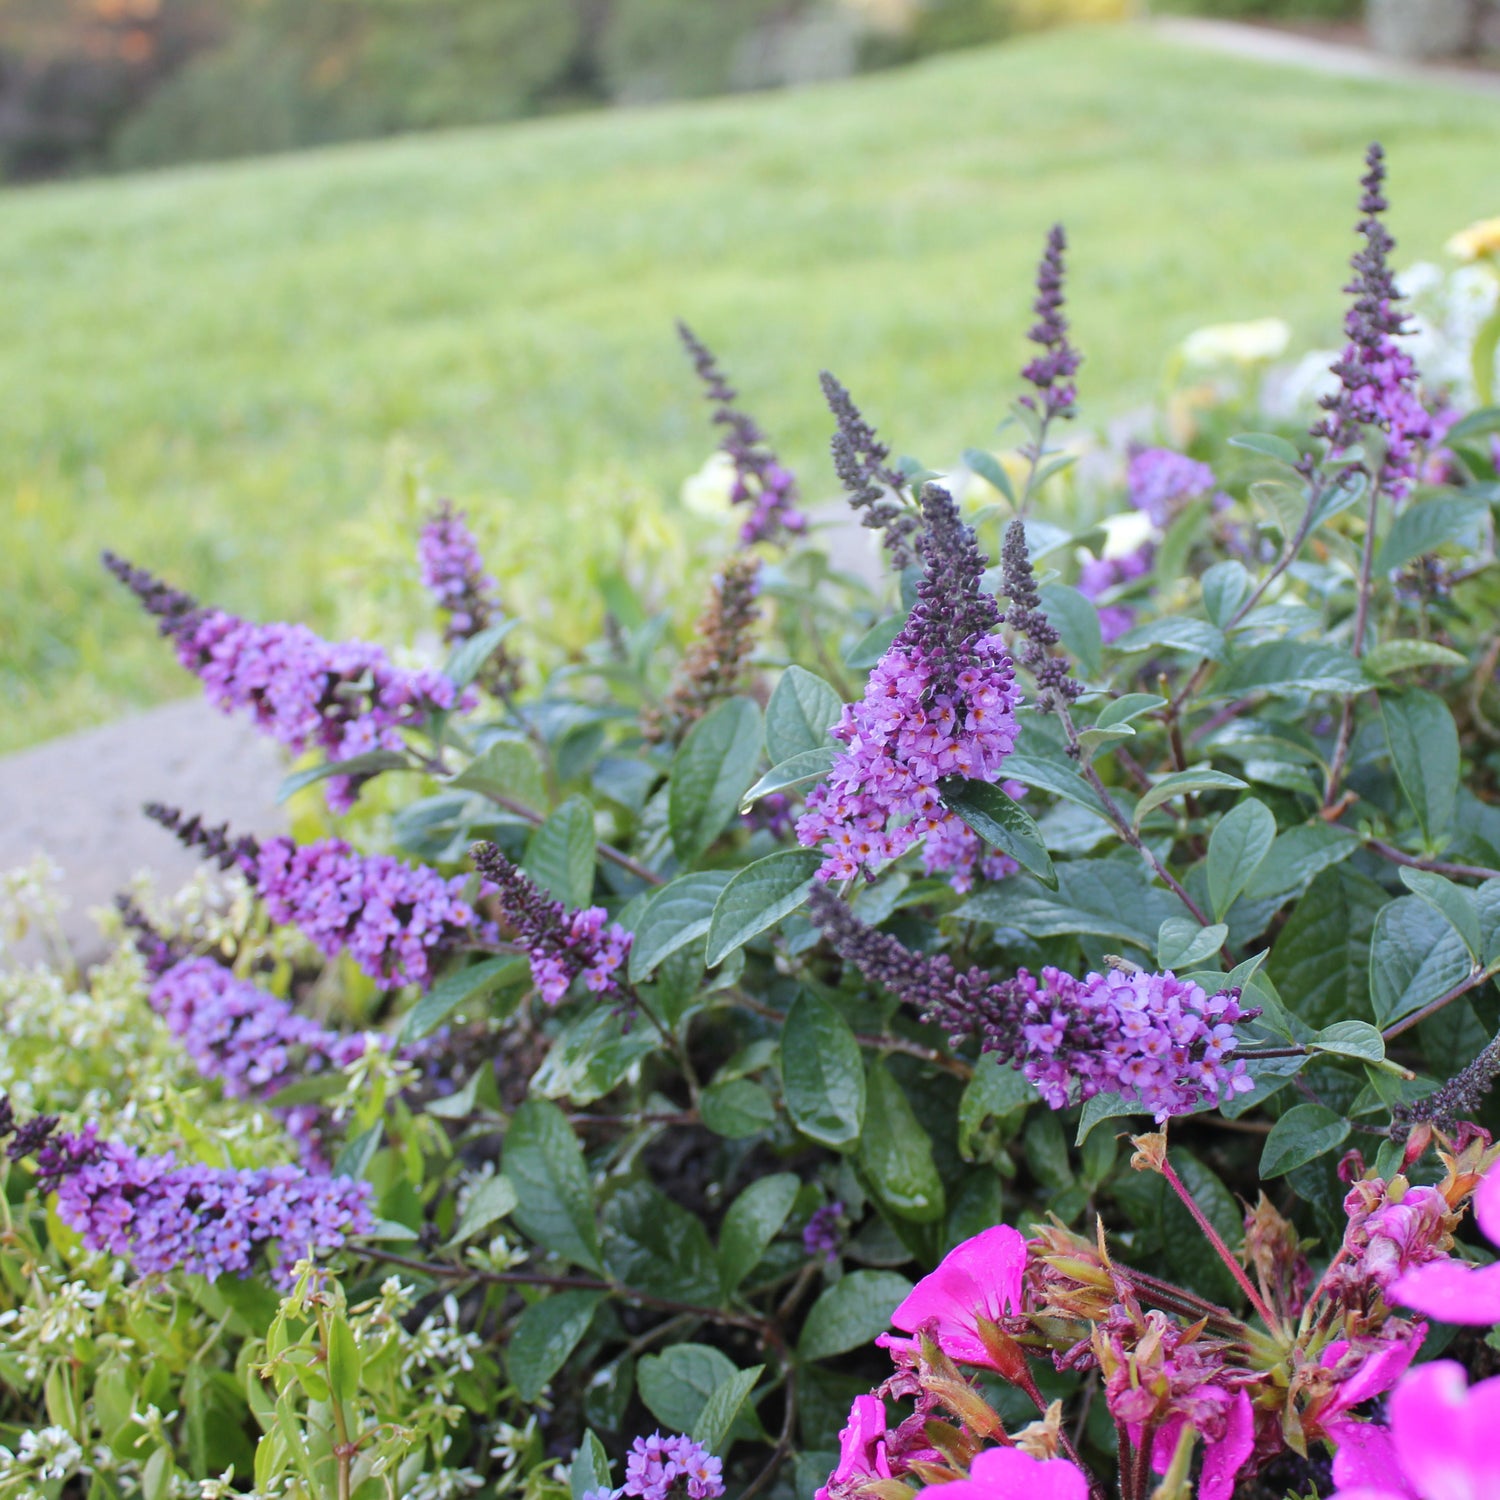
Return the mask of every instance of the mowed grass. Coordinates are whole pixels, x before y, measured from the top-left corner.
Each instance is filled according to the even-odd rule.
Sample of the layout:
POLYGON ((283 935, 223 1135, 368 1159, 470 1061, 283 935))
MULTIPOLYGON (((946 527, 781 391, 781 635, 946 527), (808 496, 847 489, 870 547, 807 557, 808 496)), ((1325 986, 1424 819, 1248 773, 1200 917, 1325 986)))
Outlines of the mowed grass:
POLYGON ((1071 298, 1086 410, 1095 420, 1150 397, 1174 342, 1201 323, 1280 313, 1309 345, 1336 337, 1361 151, 1377 135, 1388 146, 1401 258, 1434 255, 1450 230, 1498 206, 1500 101, 1427 88, 1325 78, 1173 47, 1126 29, 1059 33, 807 92, 554 120, 221 166, 10 192, 0 198, 0 657, 0 747, 17 746, 185 689, 168 651, 95 560, 107 544, 228 608, 326 625, 359 617, 347 568, 353 522, 389 514, 394 472, 412 456, 477 515, 508 593, 556 635, 596 610, 597 580, 613 568, 676 568, 665 532, 680 484, 713 445, 698 394, 671 330, 681 314, 716 348, 815 498, 830 488, 818 368, 839 372, 897 448, 936 463, 989 436, 1015 388, 1034 262, 1047 225, 1062 218, 1073 240, 1071 298))

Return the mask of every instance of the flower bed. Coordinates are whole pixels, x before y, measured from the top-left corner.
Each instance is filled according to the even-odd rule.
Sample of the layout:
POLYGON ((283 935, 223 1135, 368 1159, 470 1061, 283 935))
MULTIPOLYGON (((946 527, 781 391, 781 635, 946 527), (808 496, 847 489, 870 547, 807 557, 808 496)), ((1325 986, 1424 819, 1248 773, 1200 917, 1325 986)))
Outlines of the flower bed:
POLYGON ((701 339, 682 330, 728 456, 733 543, 686 638, 621 584, 599 642, 543 673, 455 508, 438 504, 413 550, 450 650, 442 669, 389 648, 235 618, 118 557, 107 560, 214 700, 300 753, 297 837, 259 842, 163 802, 148 809, 219 873, 186 903, 122 894, 118 955, 85 982, 40 969, 5 973, 0 1494, 393 1496, 906 1497, 952 1487, 948 1500, 1400 1495, 1435 1500, 1487 1492, 1488 1343, 1500 1296, 1464 1214, 1500 1235, 1490 1087, 1500 1071, 1500 821, 1494 789, 1496 408, 1463 409, 1410 358, 1384 225, 1384 156, 1367 157, 1346 340, 1311 430, 1237 431, 1224 404, 1188 445, 1138 445, 1109 480, 1079 476, 1068 439, 1086 369, 1066 319, 1064 233, 1046 243, 1011 446, 940 473, 899 458, 832 375, 833 468, 889 567, 873 589, 833 564, 788 472, 701 339))

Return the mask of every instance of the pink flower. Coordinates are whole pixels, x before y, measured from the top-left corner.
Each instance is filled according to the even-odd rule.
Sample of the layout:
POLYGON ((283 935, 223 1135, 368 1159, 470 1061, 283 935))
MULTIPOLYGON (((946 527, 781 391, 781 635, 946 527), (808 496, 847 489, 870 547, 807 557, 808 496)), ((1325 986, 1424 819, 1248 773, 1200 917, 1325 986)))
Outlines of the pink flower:
POLYGON ((1341 1449, 1348 1443, 1363 1441, 1371 1424, 1348 1415, 1356 1407, 1389 1390, 1404 1375, 1425 1339, 1427 1328, 1422 1324, 1379 1342, 1355 1344, 1343 1339, 1329 1344, 1322 1354, 1322 1366, 1332 1372, 1337 1383, 1328 1398, 1305 1417, 1304 1425, 1310 1435, 1323 1435, 1341 1449))
POLYGON ((1060 1458, 1038 1460, 1020 1448, 1001 1448, 988 1449, 978 1455, 971 1466, 969 1478, 941 1486, 941 1500, 1088 1500, 1088 1480, 1073 1462, 1060 1458))
MULTIPOLYGON (((1015 1371, 1006 1367, 979 1328, 980 1319, 996 1324, 1005 1314, 1020 1311, 1027 1247, 1024 1237, 1008 1225, 997 1225, 958 1245, 931 1274, 922 1279, 891 1316, 894 1326, 910 1334, 927 1331, 945 1354, 955 1361, 988 1367, 1013 1378, 1015 1371)), ((888 1346, 912 1343, 883 1337, 888 1346)))
POLYGON ((887 1422, 884 1402, 872 1394, 855 1397, 847 1424, 840 1434, 840 1459, 827 1484, 817 1490, 814 1500, 830 1500, 830 1492, 837 1487, 855 1485, 866 1479, 890 1478, 892 1473, 887 1450, 887 1422))
MULTIPOLYGON (((1389 1299, 1446 1322, 1471 1325, 1488 1325, 1500 1322, 1500 1261, 1479 1269, 1447 1257, 1408 1269, 1389 1286, 1389 1299)), ((1500 1245, 1500 1173, 1492 1170, 1480 1183, 1473 1198, 1475 1219, 1489 1240, 1500 1245)))
MULTIPOLYGON (((1204 1458, 1196 1495, 1198 1500, 1231 1500, 1237 1475, 1254 1448, 1254 1412, 1245 1389, 1238 1389, 1231 1398, 1227 1395, 1212 1418, 1201 1413, 1194 1423, 1203 1438, 1204 1458)), ((1174 1414, 1158 1429, 1153 1443, 1152 1466, 1156 1473, 1165 1474, 1170 1466, 1183 1426, 1189 1419, 1186 1414, 1174 1414)), ((1204 1403, 1206 1412, 1216 1403, 1204 1403)), ((1208 1391, 1220 1391, 1218 1387, 1209 1387, 1208 1391)))
POLYGON ((1341 1447, 1335 1459, 1334 1477, 1340 1488, 1333 1500, 1491 1500, 1500 1493, 1500 1447, 1494 1439, 1500 1428, 1500 1376, 1469 1387, 1462 1367, 1451 1361, 1434 1361, 1405 1376, 1390 1398, 1390 1429, 1368 1424, 1359 1441, 1341 1447))

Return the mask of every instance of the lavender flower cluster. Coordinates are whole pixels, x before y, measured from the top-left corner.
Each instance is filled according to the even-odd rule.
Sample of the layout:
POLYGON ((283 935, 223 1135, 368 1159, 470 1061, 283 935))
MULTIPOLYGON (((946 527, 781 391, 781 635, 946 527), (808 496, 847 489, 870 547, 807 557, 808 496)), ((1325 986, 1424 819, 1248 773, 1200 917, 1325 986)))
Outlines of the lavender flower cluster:
POLYGON ((1129 501, 1134 508, 1142 512, 1159 528, 1165 528, 1187 503, 1213 490, 1217 481, 1211 466, 1170 449, 1158 447, 1146 447, 1134 451, 1127 468, 1126 481, 1129 501))
POLYGON ((583 1500, 619 1500, 623 1497, 633 1497, 637 1500, 666 1500, 674 1494, 687 1496, 689 1500, 717 1500, 726 1493, 722 1478, 722 1461, 688 1436, 663 1436, 658 1430, 648 1438, 636 1437, 626 1459, 626 1482, 617 1490, 602 1488, 588 1491, 583 1500))
MULTIPOLYGON (((104 554, 105 565, 159 618, 162 633, 172 638, 180 664, 200 678, 210 699, 224 712, 247 707, 258 727, 298 754, 315 744, 333 761, 344 761, 377 749, 400 750, 401 730, 417 725, 435 712, 473 707, 478 698, 436 671, 397 668, 378 646, 362 642, 330 643, 299 623, 256 624, 218 609, 208 609, 111 553, 104 554)), ((325 791, 333 811, 347 812, 359 794, 359 777, 330 777, 325 791)))
POLYGON ((368 1203, 372 1185, 349 1178, 315 1175, 295 1166, 248 1169, 215 1168, 197 1164, 179 1166, 173 1153, 143 1157, 121 1143, 94 1143, 90 1156, 66 1175, 58 1186, 58 1216, 82 1237, 87 1248, 129 1257, 140 1275, 153 1275, 179 1270, 213 1279, 226 1273, 245 1274, 263 1253, 274 1247, 279 1251, 278 1276, 283 1282, 296 1259, 327 1254, 374 1227, 368 1203))
POLYGON ((342 840, 328 839, 299 846, 287 838, 275 838, 261 845, 244 869, 258 890, 274 922, 295 924, 326 957, 346 951, 366 974, 384 985, 414 984, 427 987, 437 961, 463 939, 492 943, 499 936, 493 924, 482 920, 463 895, 465 877, 445 878, 426 866, 410 866, 389 855, 361 855, 342 840))
POLYGON ((949 1033, 955 1045, 967 1038, 1023 1071, 1052 1109, 1114 1091, 1162 1119, 1196 1109, 1207 1099, 1228 1098, 1253 1086, 1243 1061, 1233 1059, 1235 1023, 1247 1017, 1234 990, 1211 995, 1170 973, 1091 973, 1081 980, 1049 967, 1038 978, 1021 968, 1013 979, 998 980, 977 966, 961 973, 946 955, 913 953, 892 936, 865 925, 828 890, 816 887, 810 897, 810 916, 842 957, 949 1033))
MULTIPOLYGON (((474 636, 501 621, 503 613, 499 604, 496 580, 487 572, 476 538, 467 526, 465 514, 445 499, 425 523, 418 537, 418 559, 422 582, 447 617, 444 633, 445 642, 454 643, 474 636)), ((515 692, 520 684, 520 664, 500 643, 475 679, 489 690, 503 696, 515 692)))
POLYGON ((741 526, 740 539, 743 545, 780 540, 782 532, 798 534, 806 529, 806 519, 796 508, 798 488, 794 475, 780 463, 755 420, 734 405, 738 393, 730 386, 713 354, 684 323, 678 322, 678 333, 714 406, 713 422, 724 430, 721 447, 734 463, 735 479, 730 495, 731 504, 752 506, 751 513, 741 526))
POLYGON ((1064 256, 1066 249, 1066 236, 1062 225, 1054 225, 1049 233, 1046 248, 1037 272, 1037 296, 1032 308, 1037 320, 1027 337, 1043 351, 1023 369, 1022 376, 1038 390, 1038 398, 1022 397, 1022 402, 1036 410, 1039 401, 1042 420, 1072 417, 1076 401, 1076 389, 1072 379, 1082 361, 1082 356, 1072 348, 1068 338, 1068 324, 1062 310, 1064 305, 1064 256))
MULTIPOLYGON (((1148 543, 1125 555, 1109 558, 1091 558, 1084 562, 1080 570, 1078 589, 1088 599, 1095 601, 1110 590, 1146 576, 1152 566, 1153 550, 1148 543)), ((1103 643, 1108 644, 1120 638, 1135 623, 1135 612, 1129 605, 1116 603, 1096 606, 1103 643)))
POLYGON ((1359 231, 1366 242, 1351 260, 1354 278, 1345 289, 1355 298, 1344 321, 1348 342, 1341 358, 1331 368, 1340 379, 1340 388, 1320 402, 1327 414, 1313 429, 1314 436, 1328 439, 1331 456, 1337 458, 1361 442, 1366 429, 1378 429, 1386 434, 1386 451, 1377 481, 1397 500, 1407 495, 1416 477, 1421 450, 1435 439, 1433 420, 1414 388, 1419 375, 1413 358, 1396 342, 1406 329, 1397 304, 1401 298, 1387 259, 1395 243, 1381 217, 1388 205, 1383 193, 1385 171, 1383 150, 1373 143, 1367 151, 1359 231))
POLYGON ((603 907, 572 909, 546 896, 496 845, 479 843, 473 850, 474 865, 493 885, 505 921, 528 956, 533 980, 546 1003, 558 1004, 575 978, 582 976, 588 989, 623 1007, 630 1000, 619 979, 634 936, 617 923, 610 922, 603 907))
POLYGON ((984 564, 971 530, 961 524, 951 495, 930 484, 922 495, 926 527, 919 546, 925 572, 911 616, 870 675, 863 701, 847 707, 831 734, 848 748, 836 759, 827 779, 812 790, 796 830, 803 846, 823 846, 826 856, 817 874, 824 881, 868 874, 927 836, 927 872, 948 871, 961 890, 971 883, 981 846, 960 820, 942 805, 937 783, 950 775, 995 782, 1018 734, 1014 710, 1021 699, 1004 641, 989 633, 1000 617, 993 598, 978 589, 984 564))
POLYGON ((219 1079, 229 1097, 247 1097, 275 1093, 307 1074, 349 1067, 364 1054, 367 1044, 389 1045, 376 1033, 340 1033, 298 1014, 283 1000, 240 978, 210 958, 190 957, 178 961, 154 978, 148 993, 149 1001, 204 1076, 219 1079))

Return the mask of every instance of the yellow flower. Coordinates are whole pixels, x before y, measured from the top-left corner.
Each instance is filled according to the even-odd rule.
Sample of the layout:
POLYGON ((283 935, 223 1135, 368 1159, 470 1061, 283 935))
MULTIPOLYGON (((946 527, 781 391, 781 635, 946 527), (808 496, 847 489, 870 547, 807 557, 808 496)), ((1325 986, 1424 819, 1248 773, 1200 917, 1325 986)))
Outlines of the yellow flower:
POLYGON ((1471 262, 1500 255, 1500 216, 1475 222, 1448 240, 1446 247, 1448 252, 1463 261, 1471 262))

